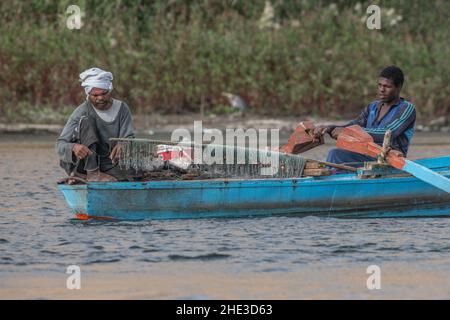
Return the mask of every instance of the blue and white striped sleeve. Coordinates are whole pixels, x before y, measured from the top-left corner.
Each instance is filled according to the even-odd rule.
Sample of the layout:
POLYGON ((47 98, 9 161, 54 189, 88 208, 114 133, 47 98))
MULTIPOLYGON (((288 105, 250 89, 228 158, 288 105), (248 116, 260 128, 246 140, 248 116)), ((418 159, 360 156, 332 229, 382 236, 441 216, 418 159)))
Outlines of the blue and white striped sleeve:
POLYGON ((416 112, 414 107, 411 103, 407 102, 397 111, 397 113, 390 123, 388 123, 385 127, 371 128, 364 128, 365 131, 371 135, 376 143, 382 143, 387 130, 392 130, 392 139, 394 139, 403 133, 415 122, 416 116, 416 112))

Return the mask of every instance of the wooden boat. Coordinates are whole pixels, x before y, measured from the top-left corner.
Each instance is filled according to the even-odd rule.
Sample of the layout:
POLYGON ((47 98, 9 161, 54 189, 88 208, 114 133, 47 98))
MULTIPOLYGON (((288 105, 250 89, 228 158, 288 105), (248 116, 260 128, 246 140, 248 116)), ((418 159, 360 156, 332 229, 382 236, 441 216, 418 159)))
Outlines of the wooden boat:
MULTIPOLYGON (((401 171, 387 166, 379 166, 370 163, 353 173, 337 173, 326 176, 266 179, 219 179, 180 181, 112 182, 92 182, 82 185, 58 185, 75 217, 82 219, 96 218, 101 219, 135 220, 150 219, 255 217, 259 216, 282 215, 364 218, 395 217, 450 217, 450 194, 401 171)), ((450 156, 414 160, 415 162, 445 176, 450 178, 450 156)))

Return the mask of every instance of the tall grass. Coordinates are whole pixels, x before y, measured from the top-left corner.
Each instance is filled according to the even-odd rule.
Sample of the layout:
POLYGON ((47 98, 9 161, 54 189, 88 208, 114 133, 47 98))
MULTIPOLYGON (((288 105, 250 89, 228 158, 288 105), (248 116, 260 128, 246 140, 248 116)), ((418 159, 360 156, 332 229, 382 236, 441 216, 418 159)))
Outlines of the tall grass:
POLYGON ((225 102, 220 92, 227 91, 241 95, 248 103, 252 112, 263 115, 330 116, 339 118, 352 116, 376 96, 377 74, 382 67, 395 63, 405 71, 406 79, 403 95, 413 101, 421 119, 450 114, 450 48, 448 23, 450 15, 450 2, 445 0, 427 1, 301 1, 272 1, 274 15, 261 20, 266 5, 265 1, 243 1, 237 0, 213 1, 201 0, 105 1, 81 0, 76 3, 85 12, 81 30, 69 30, 66 26, 66 9, 73 1, 13 0, 0 3, 0 117, 10 121, 49 121, 44 115, 56 112, 55 122, 60 122, 84 97, 78 81, 78 74, 86 68, 97 66, 113 71, 116 95, 127 101, 136 112, 177 114, 188 112, 198 112, 203 102, 206 112, 218 111, 225 102), (366 7, 377 2, 382 10, 382 30, 368 30, 364 21, 366 7))

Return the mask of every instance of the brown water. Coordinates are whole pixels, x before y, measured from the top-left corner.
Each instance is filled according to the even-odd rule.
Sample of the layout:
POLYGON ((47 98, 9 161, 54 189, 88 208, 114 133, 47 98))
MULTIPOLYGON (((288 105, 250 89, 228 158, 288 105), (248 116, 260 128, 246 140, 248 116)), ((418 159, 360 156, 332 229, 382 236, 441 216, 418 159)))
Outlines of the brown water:
MULTIPOLYGON (((443 218, 423 219, 383 219, 345 220, 326 218, 272 217, 248 219, 212 219, 130 222, 83 222, 72 220, 69 209, 54 182, 63 176, 53 150, 54 136, 1 136, 0 141, 0 298, 46 299, 51 298, 74 299, 89 298, 164 299, 285 299, 371 298, 427 299, 431 298, 450 299, 450 219, 443 218), (69 265, 78 265, 81 269, 81 290, 66 289, 66 270, 69 265), (381 290, 369 290, 366 286, 368 275, 365 271, 369 265, 378 265, 381 269, 381 290)), ((410 151, 410 158, 444 155, 450 155, 450 138, 448 134, 417 134, 410 151)), ((323 159, 331 144, 306 152, 307 157, 323 159)))

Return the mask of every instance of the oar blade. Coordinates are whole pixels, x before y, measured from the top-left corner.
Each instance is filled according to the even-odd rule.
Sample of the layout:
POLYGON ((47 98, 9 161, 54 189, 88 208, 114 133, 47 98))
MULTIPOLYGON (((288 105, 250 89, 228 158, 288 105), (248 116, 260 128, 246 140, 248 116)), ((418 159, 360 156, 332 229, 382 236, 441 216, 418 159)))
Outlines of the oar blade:
MULTIPOLYGON (((446 192, 450 193, 450 179, 412 161, 406 159, 400 151, 394 150, 390 150, 386 156, 386 160, 391 166, 409 173, 417 178, 434 186, 446 192)), ((337 142, 337 147, 346 150, 369 156, 376 158, 383 150, 380 146, 373 142, 373 138, 359 126, 356 125, 345 128, 338 137, 337 142)))
POLYGON ((411 174, 419 179, 432 185, 450 194, 450 179, 436 172, 435 172, 428 168, 418 164, 412 161, 405 159, 405 164, 402 169, 402 170, 407 172, 411 174))

